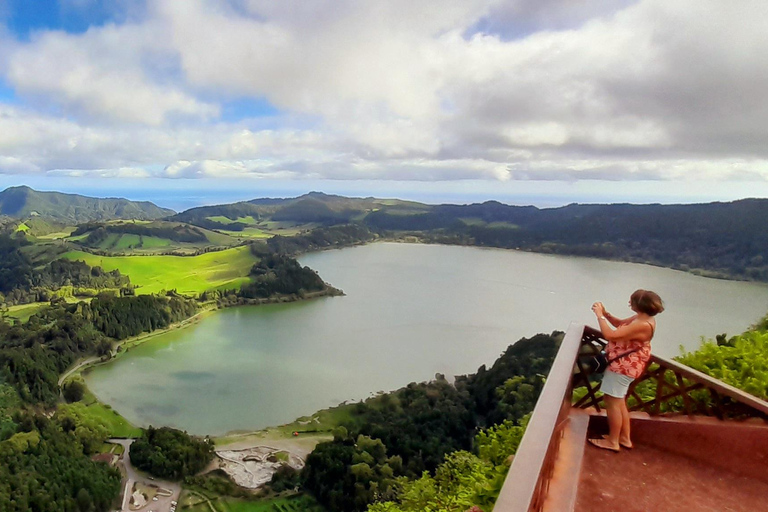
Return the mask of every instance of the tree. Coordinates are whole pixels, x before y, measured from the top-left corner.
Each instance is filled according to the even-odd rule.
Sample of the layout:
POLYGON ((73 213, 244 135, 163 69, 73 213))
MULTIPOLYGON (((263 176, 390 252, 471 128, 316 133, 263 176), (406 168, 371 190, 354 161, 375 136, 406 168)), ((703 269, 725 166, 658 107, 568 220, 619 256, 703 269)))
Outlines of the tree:
POLYGON ((66 385, 63 390, 63 395, 66 401, 70 403, 79 401, 83 398, 85 391, 85 387, 83 383, 79 381, 75 380, 66 385))
POLYGON ((208 438, 204 439, 195 438, 182 431, 166 427, 156 429, 150 426, 132 445, 130 451, 131 459, 135 466, 156 476, 173 480, 179 480, 185 477, 194 475, 203 469, 212 460, 214 452, 213 444, 208 438))

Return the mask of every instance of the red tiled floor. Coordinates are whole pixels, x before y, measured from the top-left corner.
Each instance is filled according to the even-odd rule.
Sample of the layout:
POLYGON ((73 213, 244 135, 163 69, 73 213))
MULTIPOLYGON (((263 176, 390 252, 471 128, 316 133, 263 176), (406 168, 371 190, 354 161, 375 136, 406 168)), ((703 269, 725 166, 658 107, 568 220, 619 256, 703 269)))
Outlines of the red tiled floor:
POLYGON ((686 457, 648 446, 636 445, 633 450, 623 450, 618 454, 588 446, 585 450, 575 511, 582 512, 643 512, 647 511, 684 512, 751 512, 768 511, 768 482, 737 475, 686 457))

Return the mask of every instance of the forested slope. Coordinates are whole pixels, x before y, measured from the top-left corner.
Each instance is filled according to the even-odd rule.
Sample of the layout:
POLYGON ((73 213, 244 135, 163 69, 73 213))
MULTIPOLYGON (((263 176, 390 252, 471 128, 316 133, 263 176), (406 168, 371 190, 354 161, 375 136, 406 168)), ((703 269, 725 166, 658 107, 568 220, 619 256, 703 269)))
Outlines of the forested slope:
POLYGON ((32 216, 40 216, 47 219, 74 224, 96 220, 127 219, 148 220, 161 218, 174 214, 172 210, 159 207, 147 201, 132 201, 120 198, 95 198, 72 194, 67 194, 56 192, 45 192, 37 191, 25 186, 7 188, 0 193, 0 214, 18 218, 26 218, 32 216))

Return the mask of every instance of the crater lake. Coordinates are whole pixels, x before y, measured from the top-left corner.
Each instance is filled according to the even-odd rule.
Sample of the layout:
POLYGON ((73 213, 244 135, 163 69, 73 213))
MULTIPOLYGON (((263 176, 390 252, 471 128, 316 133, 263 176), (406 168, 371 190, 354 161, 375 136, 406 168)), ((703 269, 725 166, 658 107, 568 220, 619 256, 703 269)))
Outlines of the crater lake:
POLYGON ((196 434, 220 435, 233 430, 252 430, 282 424, 321 409, 433 378, 437 372, 449 376, 475 372, 480 365, 491 365, 510 343, 537 333, 567 329, 571 321, 596 325, 589 306, 598 299, 616 316, 629 316, 628 297, 638 287, 657 291, 665 301, 667 310, 659 316, 653 351, 662 356, 678 355, 680 346, 695 350, 702 337, 741 333, 768 312, 768 286, 763 284, 718 280, 646 265, 472 247, 387 243, 376 244, 304 255, 299 262, 316 270, 325 281, 343 290, 346 295, 294 303, 230 308, 211 313, 191 326, 162 333, 110 363, 93 368, 86 376, 87 385, 97 396, 138 426, 172 426, 196 434))

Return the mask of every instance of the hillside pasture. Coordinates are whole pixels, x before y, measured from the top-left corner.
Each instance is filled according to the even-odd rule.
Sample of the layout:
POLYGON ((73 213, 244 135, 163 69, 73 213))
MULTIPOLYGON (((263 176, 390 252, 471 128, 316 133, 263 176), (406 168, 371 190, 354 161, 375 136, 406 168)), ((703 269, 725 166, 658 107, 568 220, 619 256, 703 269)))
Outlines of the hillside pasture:
POLYGON ((274 235, 265 231, 261 229, 257 228, 248 227, 240 231, 218 230, 222 233, 235 238, 248 239, 263 239, 270 238, 274 235))
POLYGON ((323 512, 327 510, 310 496, 305 494, 300 494, 264 499, 258 499, 250 500, 225 496, 219 496, 209 491, 201 492, 189 489, 185 489, 180 500, 180 507, 187 512, 209 512, 213 511, 222 512, 323 512))
POLYGON ((67 231, 62 231, 49 233, 44 235, 37 236, 38 239, 43 240, 56 240, 63 239, 69 237, 75 228, 73 227, 66 227, 67 231))
POLYGON ((7 312, 7 316, 18 320, 23 323, 27 321, 30 317, 44 308, 49 306, 50 302, 36 302, 36 303, 13 305, 8 308, 7 312))
POLYGON ((108 271, 118 269, 123 274, 129 276, 132 284, 138 287, 136 293, 141 294, 158 293, 162 291, 175 289, 178 293, 196 295, 208 290, 235 288, 247 281, 250 269, 258 260, 251 253, 248 247, 239 247, 231 249, 207 253, 196 256, 149 255, 143 256, 100 256, 80 251, 71 251, 61 256, 71 260, 80 260, 91 266, 99 266, 108 271))
POLYGON ((235 218, 234 220, 222 215, 217 216, 213 216, 205 217, 209 220, 223 224, 230 224, 238 222, 243 224, 254 225, 258 223, 258 222, 252 215, 240 217, 235 218))
POLYGON ((103 241, 97 247, 104 250, 121 251, 136 249, 146 249, 165 248, 171 246, 172 242, 164 238, 153 236, 148 236, 129 234, 112 233, 103 241))

